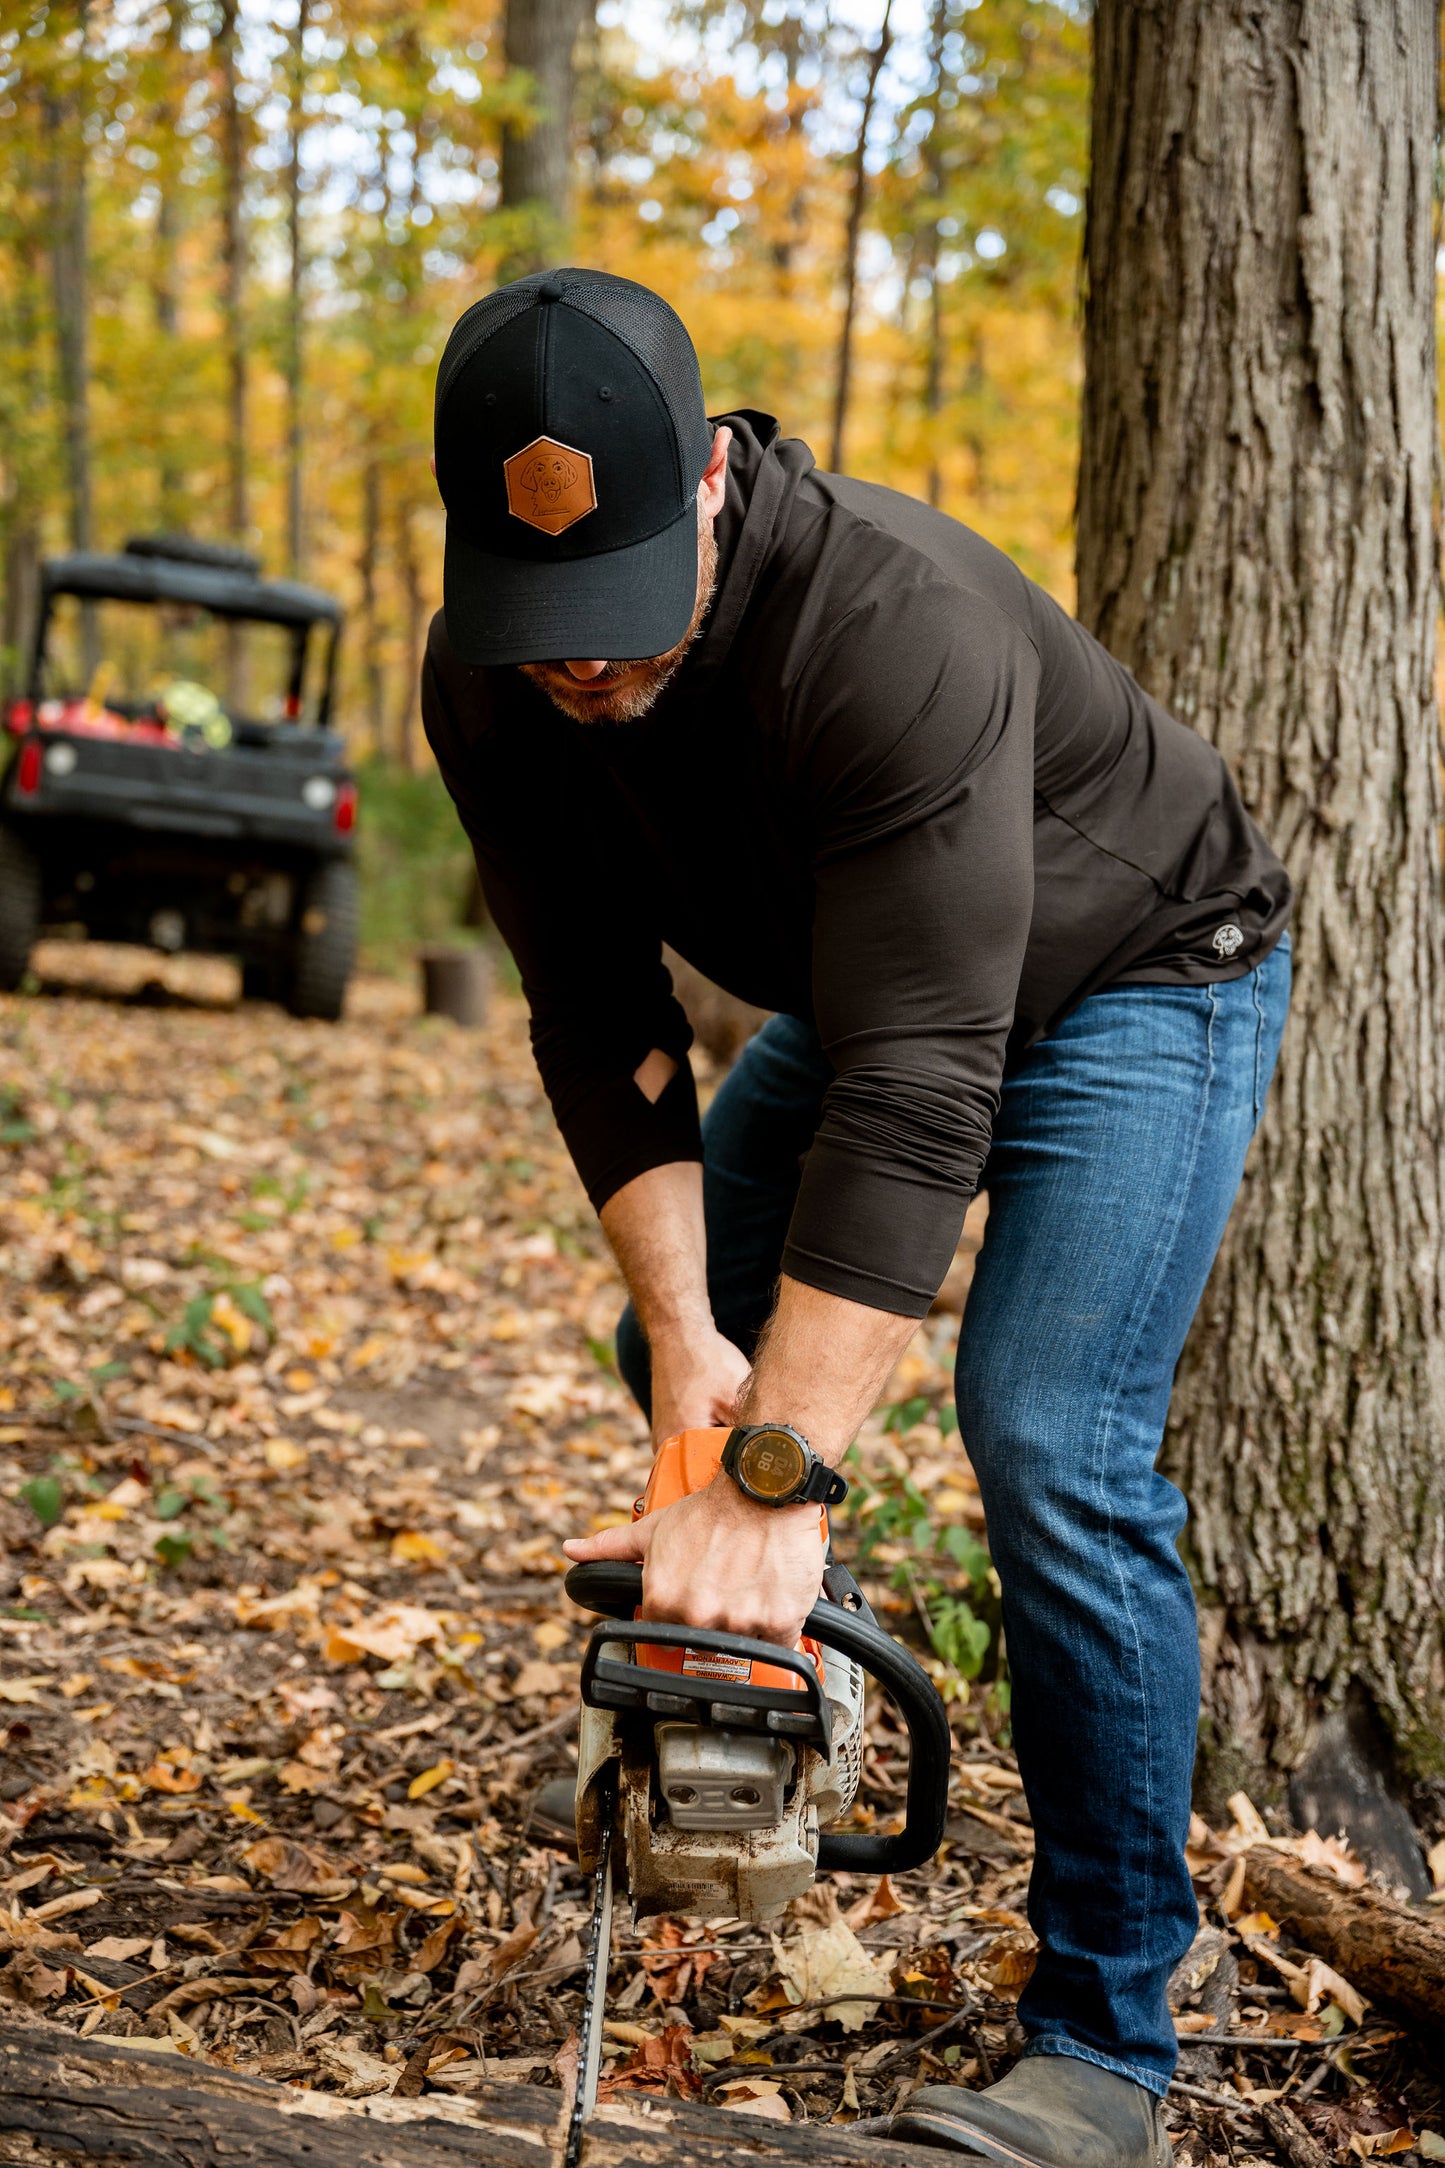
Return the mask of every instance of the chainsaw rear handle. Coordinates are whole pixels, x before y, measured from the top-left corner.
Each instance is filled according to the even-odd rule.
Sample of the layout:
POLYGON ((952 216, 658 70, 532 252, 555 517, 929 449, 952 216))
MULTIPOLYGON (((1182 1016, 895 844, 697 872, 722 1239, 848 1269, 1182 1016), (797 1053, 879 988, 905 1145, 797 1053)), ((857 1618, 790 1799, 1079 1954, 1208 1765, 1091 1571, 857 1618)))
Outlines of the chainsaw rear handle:
MULTIPOLYGON (((832 1601, 822 1601, 808 1614, 802 1633, 856 1662, 888 1692, 907 1724, 910 1746, 904 1829, 890 1836, 855 1832, 822 1833, 817 1857, 820 1868, 876 1875, 901 1873, 931 1861, 942 1842, 946 1820, 952 1739, 946 1712, 936 1688, 914 1656, 871 1620, 832 1601)), ((642 1599, 642 1567, 627 1561, 599 1561, 572 1566, 565 1578, 566 1593, 579 1607, 631 1622, 642 1599)), ((709 1648, 725 1650, 735 1641, 737 1654, 755 1658, 759 1643, 710 1630, 706 1637, 709 1648)), ((791 1669, 794 1653, 769 1646, 767 1661, 791 1669)))

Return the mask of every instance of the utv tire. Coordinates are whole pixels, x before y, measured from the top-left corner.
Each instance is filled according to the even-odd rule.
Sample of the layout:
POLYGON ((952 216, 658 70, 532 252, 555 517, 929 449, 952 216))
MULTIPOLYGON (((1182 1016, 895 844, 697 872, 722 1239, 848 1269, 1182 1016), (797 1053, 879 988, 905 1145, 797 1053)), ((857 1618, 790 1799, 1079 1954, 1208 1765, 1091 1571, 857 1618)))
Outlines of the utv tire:
POLYGON ((286 1007, 295 1017, 337 1021, 342 1013, 347 986, 355 961, 358 919, 358 889, 354 868, 347 862, 335 859, 316 868, 303 882, 286 1007))
POLYGON ((242 999, 247 1002, 281 1002, 285 999, 286 981, 284 969, 276 963, 247 959, 241 962, 241 987, 242 999))
POLYGON ((31 952, 39 935, 42 903, 42 883, 39 862, 27 844, 12 830, 0 824, 0 991, 13 992, 20 986, 28 971, 31 952))

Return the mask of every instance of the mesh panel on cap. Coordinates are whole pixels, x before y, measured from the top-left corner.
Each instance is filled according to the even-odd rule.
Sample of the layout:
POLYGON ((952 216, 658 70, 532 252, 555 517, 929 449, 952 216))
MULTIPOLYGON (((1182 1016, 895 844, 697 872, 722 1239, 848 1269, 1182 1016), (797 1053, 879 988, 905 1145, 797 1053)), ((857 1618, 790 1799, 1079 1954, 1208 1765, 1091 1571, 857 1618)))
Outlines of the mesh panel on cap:
MULTIPOLYGON (((582 281, 566 286, 565 301, 624 340, 654 378, 677 424, 686 454, 705 464, 709 443, 704 417, 702 387, 696 354, 682 321, 660 297, 627 281, 589 272, 582 281)), ((689 487, 698 475, 688 474, 689 487)))

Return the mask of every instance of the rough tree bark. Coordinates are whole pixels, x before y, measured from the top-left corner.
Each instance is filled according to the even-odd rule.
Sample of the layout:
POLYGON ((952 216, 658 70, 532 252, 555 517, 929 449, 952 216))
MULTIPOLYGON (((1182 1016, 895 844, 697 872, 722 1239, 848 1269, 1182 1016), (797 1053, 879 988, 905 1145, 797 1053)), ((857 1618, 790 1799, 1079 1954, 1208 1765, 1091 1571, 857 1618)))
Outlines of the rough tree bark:
POLYGON ((1356 1681, 1385 1719, 1407 1770, 1419 1779, 1445 1770, 1445 1319, 1442 1315, 1440 1122, 1445 1101, 1440 875, 1440 744, 1434 678, 1437 584, 1435 287, 1431 162, 1437 117, 1437 15, 1432 0, 1101 0, 1095 16, 1094 147, 1086 253, 1086 372, 1078 531, 1079 614, 1159 698, 1221 748, 1297 882, 1294 1013, 1264 1129, 1177 1383, 1166 1462, 1189 1496, 1206 1660, 1206 1799, 1241 1782, 1273 1791, 1356 1681))
POLYGON ((575 88, 574 51, 590 0, 506 0, 505 57, 508 69, 524 71, 531 83, 532 103, 527 119, 508 122, 503 129, 501 156, 501 200, 511 219, 512 240, 500 274, 503 281, 525 275, 553 261, 566 236, 571 206, 573 105, 575 88))
MULTIPOLYGON (((80 2039, 55 2026, 22 2021, 18 2016, 0 2021, 0 2164, 15 2168, 70 2168, 87 2161, 104 2168, 302 2168, 553 2168, 561 2154, 563 2095, 523 2085, 487 2085, 466 2099, 373 2097, 359 2100, 296 2089, 187 2058, 145 2051, 103 2037, 80 2039)), ((793 2126, 692 2103, 633 2095, 601 2104, 583 2134, 582 2168, 837 2168, 932 2168, 934 2152, 811 2124, 793 2126)))

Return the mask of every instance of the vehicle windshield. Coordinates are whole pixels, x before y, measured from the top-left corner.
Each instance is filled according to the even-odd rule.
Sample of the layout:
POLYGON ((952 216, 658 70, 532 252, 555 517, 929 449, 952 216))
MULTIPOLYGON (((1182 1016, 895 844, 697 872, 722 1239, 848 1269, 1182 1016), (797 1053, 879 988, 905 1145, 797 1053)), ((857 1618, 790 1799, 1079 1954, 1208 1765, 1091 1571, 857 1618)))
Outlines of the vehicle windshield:
POLYGON ((210 743, 226 744, 236 725, 316 724, 319 715, 328 642, 325 627, 311 628, 223 618, 189 602, 143 602, 54 596, 45 641, 41 722, 147 725, 176 733, 199 730, 210 743))

